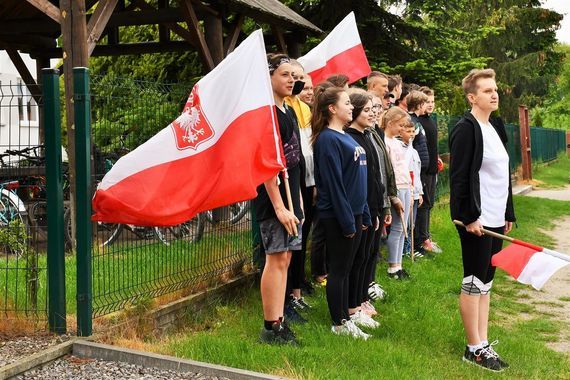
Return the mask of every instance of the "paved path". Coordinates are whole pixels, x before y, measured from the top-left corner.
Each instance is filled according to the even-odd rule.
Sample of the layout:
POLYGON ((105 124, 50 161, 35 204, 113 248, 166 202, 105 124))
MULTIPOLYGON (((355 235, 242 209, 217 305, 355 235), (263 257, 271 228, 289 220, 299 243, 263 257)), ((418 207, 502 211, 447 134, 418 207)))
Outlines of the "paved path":
POLYGON ((529 196, 544 198, 566 201, 570 201, 570 185, 568 185, 561 189, 539 190, 533 190, 525 195, 529 196))
MULTIPOLYGON (((570 325, 570 302, 567 301, 570 296, 570 265, 558 271, 545 285, 540 292, 529 288, 522 291, 530 297, 528 300, 540 312, 556 315, 558 320, 570 325)), ((570 253, 570 233, 570 214, 556 221, 556 226, 553 230, 544 232, 555 239, 555 244, 554 249, 560 252, 566 253, 570 253)), ((570 184, 563 189, 543 190, 533 190, 526 194, 527 196, 545 198, 566 201, 570 201, 570 184)), ((559 340, 555 342, 549 342, 548 346, 557 351, 570 354, 570 330, 561 329, 559 336, 559 340)))

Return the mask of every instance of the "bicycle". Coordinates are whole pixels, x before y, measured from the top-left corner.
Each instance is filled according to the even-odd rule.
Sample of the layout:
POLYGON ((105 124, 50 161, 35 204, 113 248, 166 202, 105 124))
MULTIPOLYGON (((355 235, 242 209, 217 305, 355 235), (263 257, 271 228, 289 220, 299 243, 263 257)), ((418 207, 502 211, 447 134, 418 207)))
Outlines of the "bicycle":
POLYGON ((17 194, 16 190, 19 188, 19 181, 9 181, 0 183, 0 228, 1 232, 7 232, 6 236, 10 236, 16 239, 2 239, 0 246, 4 248, 8 253, 14 253, 17 257, 22 253, 20 249, 15 248, 14 245, 22 245, 21 238, 27 239, 29 235, 29 228, 27 211, 23 202, 17 194), (15 234, 12 229, 16 229, 15 234))

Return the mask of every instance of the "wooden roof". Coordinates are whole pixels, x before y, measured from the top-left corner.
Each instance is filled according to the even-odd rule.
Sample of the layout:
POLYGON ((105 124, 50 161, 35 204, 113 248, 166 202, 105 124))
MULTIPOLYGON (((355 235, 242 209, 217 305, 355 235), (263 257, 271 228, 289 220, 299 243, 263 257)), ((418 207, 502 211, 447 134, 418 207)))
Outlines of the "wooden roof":
MULTIPOLYGON (((24 47, 27 41, 38 42, 37 37, 44 42, 41 37, 56 38, 61 34, 57 19, 61 17, 59 10, 59 0, 48 0, 54 7, 43 7, 43 12, 31 3, 37 3, 37 0, 0 0, 0 50, 8 38, 24 47), (17 35, 16 42, 11 38, 17 35)), ((273 24, 277 24, 289 30, 302 31, 314 34, 322 33, 322 30, 277 0, 230 0, 228 1, 214 1, 213 4, 225 5, 231 9, 240 12, 257 21, 273 24)), ((164 22, 181 22, 185 21, 181 13, 174 7, 167 10, 143 11, 136 12, 115 10, 110 20, 110 25, 119 26, 153 24, 164 22), (122 17, 125 22, 120 22, 122 17)), ((95 0, 86 0, 86 8, 88 11, 98 2, 95 0)), ((197 7, 197 13, 204 9, 200 0, 192 0, 197 7)), ((127 0, 126 10, 136 2, 127 0)))

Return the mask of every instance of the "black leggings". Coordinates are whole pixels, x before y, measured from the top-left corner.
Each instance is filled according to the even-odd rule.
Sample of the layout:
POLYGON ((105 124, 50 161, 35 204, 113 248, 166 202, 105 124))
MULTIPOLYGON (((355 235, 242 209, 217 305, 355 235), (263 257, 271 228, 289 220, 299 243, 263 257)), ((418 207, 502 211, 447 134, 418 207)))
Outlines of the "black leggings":
POLYGON ((353 238, 348 238, 344 237, 342 230, 336 218, 325 218, 321 219, 325 231, 327 251, 326 259, 328 272, 326 293, 329 310, 334 325, 341 325, 343 319, 349 319, 349 276, 357 249, 358 249, 361 237, 362 216, 358 214, 355 218, 356 233, 353 238))
MULTIPOLYGON (((363 273, 362 280, 360 285, 361 293, 360 303, 368 300, 368 288, 370 283, 374 281, 376 265, 378 260, 378 254, 381 230, 380 228, 376 231, 374 230, 374 226, 371 226, 368 230, 365 249, 365 262, 363 268, 363 273)), ((372 223, 374 225, 375 221, 378 216, 378 210, 372 208, 370 211, 372 223)))

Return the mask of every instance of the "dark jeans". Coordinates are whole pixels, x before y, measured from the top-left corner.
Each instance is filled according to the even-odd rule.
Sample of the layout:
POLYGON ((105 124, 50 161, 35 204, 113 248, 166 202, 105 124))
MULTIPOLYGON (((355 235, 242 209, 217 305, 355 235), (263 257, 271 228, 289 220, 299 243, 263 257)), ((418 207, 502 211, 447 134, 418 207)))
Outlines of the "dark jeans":
POLYGON ((355 218, 356 232, 353 238, 344 237, 342 230, 336 218, 327 218, 321 219, 325 230, 327 249, 327 253, 326 257, 328 272, 326 293, 329 310, 332 320, 335 325, 341 325, 343 319, 349 320, 349 277, 357 250, 359 246, 362 232, 361 228, 362 224, 362 216, 358 214, 355 218))
POLYGON ((430 229, 430 214, 435 202, 435 193, 437 181, 437 175, 425 174, 421 174, 421 178, 423 189, 423 205, 417 209, 416 223, 414 233, 414 247, 420 247, 424 241, 431 238, 430 229))

